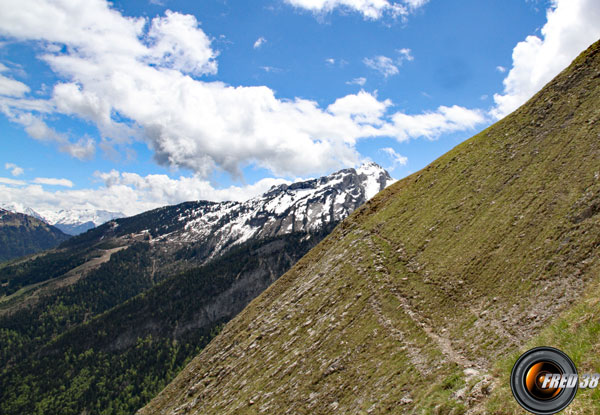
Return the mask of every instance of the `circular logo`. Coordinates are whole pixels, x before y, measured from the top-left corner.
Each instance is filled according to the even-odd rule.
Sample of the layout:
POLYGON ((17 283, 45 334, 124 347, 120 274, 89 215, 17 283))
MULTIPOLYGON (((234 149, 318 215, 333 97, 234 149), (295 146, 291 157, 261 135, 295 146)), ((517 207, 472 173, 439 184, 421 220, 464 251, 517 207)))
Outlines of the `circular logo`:
POLYGON ((566 408, 572 401, 577 393, 578 385, 578 379, 576 367, 569 357, 560 350, 549 347, 539 347, 530 350, 521 355, 512 369, 510 382, 513 395, 519 404, 528 411, 540 415, 547 415, 554 414, 566 408))

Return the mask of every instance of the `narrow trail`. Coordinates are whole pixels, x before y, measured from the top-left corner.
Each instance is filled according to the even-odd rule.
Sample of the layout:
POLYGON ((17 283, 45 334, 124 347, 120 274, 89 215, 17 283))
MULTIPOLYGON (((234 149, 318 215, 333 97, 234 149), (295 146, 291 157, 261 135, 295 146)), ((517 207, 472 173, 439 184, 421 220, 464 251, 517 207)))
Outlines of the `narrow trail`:
MULTIPOLYGON (((364 241, 369 247, 375 270, 375 278, 383 283, 386 290, 394 295, 400 304, 403 310, 417 326, 421 327, 425 333, 437 346, 442 353, 448 360, 466 368, 471 367, 480 367, 476 363, 467 358, 461 353, 453 348, 451 340, 449 338, 437 333, 432 327, 427 324, 427 320, 411 307, 408 300, 400 293, 392 279, 391 275, 383 260, 384 253, 373 240, 371 235, 365 235, 364 241)), ((382 316, 381 320, 387 323, 383 325, 390 331, 391 321, 382 316)), ((392 247, 394 247, 393 243, 380 235, 376 235, 392 247)), ((393 326, 391 328, 397 331, 393 326)))

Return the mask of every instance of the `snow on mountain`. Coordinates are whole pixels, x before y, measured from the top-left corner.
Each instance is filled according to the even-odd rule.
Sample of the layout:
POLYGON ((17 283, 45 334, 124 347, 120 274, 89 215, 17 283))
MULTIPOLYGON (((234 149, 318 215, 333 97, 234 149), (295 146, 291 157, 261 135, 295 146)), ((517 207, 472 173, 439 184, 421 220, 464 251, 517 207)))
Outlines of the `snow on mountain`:
POLYGON ((88 209, 71 209, 67 210, 61 210, 57 212, 48 210, 40 210, 40 214, 47 222, 60 229, 64 232, 71 235, 76 235, 114 219, 125 217, 125 215, 119 212, 112 212, 104 210, 88 209))
POLYGON ((87 209, 75 209, 55 211, 45 209, 35 210, 16 202, 9 202, 7 203, 1 203, 0 206, 7 210, 17 213, 22 213, 34 217, 58 228, 62 231, 70 235, 76 235, 114 219, 125 217, 125 215, 119 212, 110 212, 105 210, 87 209))
POLYGON ((0 203, 0 207, 11 212, 25 214, 32 217, 50 224, 44 217, 34 210, 28 207, 18 203, 12 202, 5 203, 0 203))
POLYGON ((96 236, 91 235, 90 238, 120 237, 137 239, 149 237, 154 245, 204 245, 203 257, 214 258, 235 245, 254 239, 275 237, 297 232, 310 234, 342 220, 377 193, 395 181, 383 168, 374 163, 368 163, 356 168, 344 169, 327 176, 286 185, 274 186, 264 194, 242 202, 233 201, 221 202, 198 201, 163 207, 126 218, 121 213, 90 209, 51 211, 41 210, 38 214, 44 220, 71 235, 76 235, 104 223, 109 222, 106 226, 98 228, 96 236))
POLYGON ((217 256, 230 247, 255 238, 275 237, 294 232, 313 232, 329 224, 339 222, 376 194, 395 181, 383 168, 374 163, 367 163, 356 169, 345 169, 321 178, 285 185, 274 186, 268 192, 244 202, 203 203, 188 207, 178 215, 176 220, 183 225, 168 233, 158 236, 154 242, 191 243, 202 240, 208 241, 212 249, 211 257, 217 256))

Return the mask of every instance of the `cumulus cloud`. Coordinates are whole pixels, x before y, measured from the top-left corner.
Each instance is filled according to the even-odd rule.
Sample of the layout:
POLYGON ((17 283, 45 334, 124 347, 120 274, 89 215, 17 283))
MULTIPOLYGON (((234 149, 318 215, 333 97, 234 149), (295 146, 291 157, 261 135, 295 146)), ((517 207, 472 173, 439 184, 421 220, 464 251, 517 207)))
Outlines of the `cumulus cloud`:
POLYGON ((387 14, 395 18, 400 17, 404 18, 414 11, 426 4, 429 0, 407 0, 399 1, 377 0, 286 0, 287 3, 298 8, 308 10, 314 13, 321 14, 328 13, 337 8, 348 10, 355 12, 361 13, 365 19, 378 19, 387 14))
POLYGON ((396 113, 392 116, 393 124, 389 127, 391 136, 395 137, 400 141, 407 140, 412 137, 424 137, 432 139, 444 133, 449 133, 473 128, 486 120, 485 114, 479 110, 471 110, 455 105, 451 107, 441 106, 434 112, 416 115, 408 115, 400 112, 396 113))
POLYGON ((23 174, 24 173, 24 169, 13 163, 5 163, 5 169, 9 170, 14 177, 16 177, 23 174))
POLYGON ((73 182, 67 179, 49 178, 44 178, 38 177, 33 180, 33 183, 45 185, 58 186, 73 188, 73 182))
POLYGON ((382 117, 385 113, 387 108, 392 105, 391 100, 380 101, 373 95, 362 90, 358 94, 346 96, 338 99, 328 107, 328 111, 334 115, 346 118, 350 118, 359 124, 382 125, 382 117))
POLYGON ((157 17, 153 19, 147 34, 148 44, 148 60, 153 63, 165 68, 175 69, 182 72, 197 75, 217 73, 217 64, 215 60, 217 53, 210 48, 211 41, 202 30, 197 29, 198 23, 195 17, 191 15, 185 15, 167 10, 164 17, 157 17))
POLYGON ((513 63, 511 68, 503 82, 504 88, 503 94, 494 94, 495 105, 490 114, 499 119, 513 111, 534 95, 539 90, 569 64, 581 52, 600 37, 600 3, 596 0, 553 0, 551 6, 547 11, 547 21, 541 30, 541 37, 530 35, 523 41, 518 43, 513 50, 512 57, 513 63))
POLYGON ((62 186, 70 183, 61 179, 48 179, 38 178, 36 184, 27 184, 26 182, 12 179, 0 178, 0 200, 15 202, 41 212, 55 212, 62 209, 101 209, 111 211, 119 211, 127 215, 132 215, 161 206, 192 200, 211 200, 215 201, 234 200, 243 201, 268 191, 272 186, 291 182, 281 179, 266 178, 247 186, 232 186, 222 189, 215 189, 209 182, 198 177, 181 177, 174 179, 161 174, 142 176, 137 174, 113 170, 109 172, 98 172, 95 176, 104 184, 95 189, 72 189, 49 191, 37 183, 62 186))
POLYGON ((259 37, 254 43, 253 48, 256 49, 260 48, 263 44, 267 42, 267 40, 263 37, 259 37))
POLYGON ((394 170, 396 167, 401 166, 405 166, 408 162, 408 158, 397 153, 393 148, 389 147, 385 147, 380 150, 385 153, 390 157, 392 161, 392 165, 386 169, 390 170, 394 170))
MULTIPOLYGON (((72 138, 49 125, 49 114, 59 114, 84 119, 96 125, 102 137, 101 147, 108 150, 113 143, 126 145, 133 140, 144 141, 153 152, 156 161, 162 165, 189 169, 200 178, 208 178, 216 168, 240 177, 243 168, 250 165, 264 167, 277 176, 297 177, 322 173, 356 164, 361 160, 356 148, 357 141, 368 137, 389 136, 402 140, 422 136, 433 138, 442 132, 474 128, 474 120, 481 123, 480 112, 460 107, 440 107, 436 111, 413 115, 392 111, 394 103, 363 91, 340 98, 326 108, 314 101, 300 98, 281 99, 267 86, 232 86, 216 81, 205 81, 202 77, 217 72, 217 52, 212 50, 210 39, 202 30, 194 17, 169 11, 151 20, 123 16, 104 0, 74 0, 70 2, 56 2, 45 0, 6 0, 0 4, 0 35, 22 41, 37 41, 47 46, 41 57, 61 79, 52 89, 52 98, 47 101, 15 97, 0 97, 0 108, 10 120, 22 125, 32 138, 56 144, 60 150, 80 159, 93 157, 97 143, 90 137, 72 138)), ((384 73, 392 73, 402 61, 412 59, 409 49, 399 49, 397 58, 387 67, 386 59, 374 60, 384 73)))

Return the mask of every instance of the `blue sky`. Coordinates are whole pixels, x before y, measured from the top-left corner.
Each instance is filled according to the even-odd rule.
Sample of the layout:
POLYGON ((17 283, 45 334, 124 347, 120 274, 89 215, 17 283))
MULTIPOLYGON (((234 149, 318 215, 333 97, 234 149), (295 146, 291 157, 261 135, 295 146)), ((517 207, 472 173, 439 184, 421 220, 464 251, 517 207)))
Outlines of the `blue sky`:
POLYGON ((0 0, 0 203, 16 203, 44 211, 72 208, 97 208, 133 214, 153 207, 195 199, 244 199, 267 190, 272 184, 331 173, 373 159, 398 179, 418 170, 445 152, 518 107, 600 36, 600 6, 596 0, 467 0, 456 2, 437 0, 276 0, 258 1, 206 0, 202 1, 154 0, 117 1, 93 0, 0 0))

